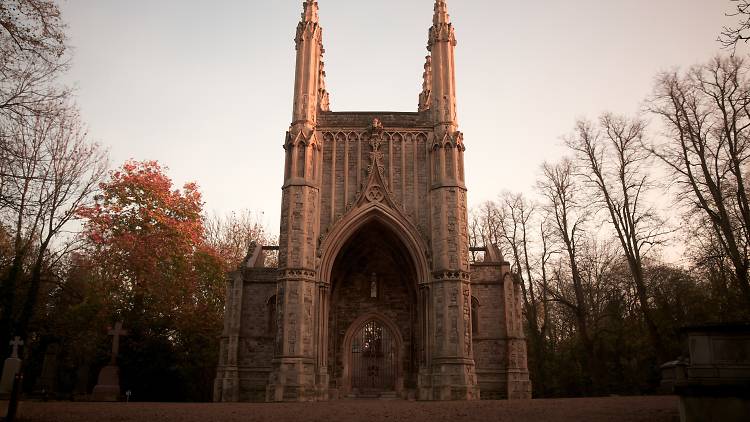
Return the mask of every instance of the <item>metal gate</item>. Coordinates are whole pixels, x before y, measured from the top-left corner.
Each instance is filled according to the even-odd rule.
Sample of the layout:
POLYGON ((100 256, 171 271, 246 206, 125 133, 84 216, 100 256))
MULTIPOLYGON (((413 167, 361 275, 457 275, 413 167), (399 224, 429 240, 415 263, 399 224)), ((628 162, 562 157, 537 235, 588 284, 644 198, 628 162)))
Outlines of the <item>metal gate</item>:
POLYGON ((381 391, 394 391, 398 368, 398 356, 397 345, 391 330, 377 320, 370 320, 361 326, 354 335, 351 348, 352 376, 352 388, 362 393, 381 391))

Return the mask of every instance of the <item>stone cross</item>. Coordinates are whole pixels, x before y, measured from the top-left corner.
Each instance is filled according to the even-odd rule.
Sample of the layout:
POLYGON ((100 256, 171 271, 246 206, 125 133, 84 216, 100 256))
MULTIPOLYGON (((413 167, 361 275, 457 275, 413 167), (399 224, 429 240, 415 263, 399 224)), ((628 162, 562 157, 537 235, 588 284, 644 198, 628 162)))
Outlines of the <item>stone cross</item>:
POLYGON ((24 343, 19 336, 17 336, 9 343, 12 347, 13 348, 11 358, 18 358, 18 350, 19 346, 23 346, 25 344, 24 343))
POLYGON ((122 322, 118 321, 113 329, 109 330, 108 335, 113 336, 112 345, 111 360, 110 365, 116 365, 116 361, 119 350, 119 336, 127 336, 128 332, 122 328, 122 322))

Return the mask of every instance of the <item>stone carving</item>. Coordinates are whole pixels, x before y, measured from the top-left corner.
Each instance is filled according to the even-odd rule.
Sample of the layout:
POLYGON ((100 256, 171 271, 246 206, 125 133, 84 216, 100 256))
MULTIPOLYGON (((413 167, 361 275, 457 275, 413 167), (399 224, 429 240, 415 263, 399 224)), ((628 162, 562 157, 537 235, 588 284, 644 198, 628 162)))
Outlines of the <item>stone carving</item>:
POLYGON ((382 179, 384 178, 383 152, 379 150, 383 142, 383 129, 382 124, 376 117, 371 125, 368 131, 370 138, 369 143, 371 148, 370 157, 370 164, 368 167, 368 174, 370 174, 377 169, 382 179))
POLYGON ((311 346, 312 334, 312 286, 307 286, 305 290, 304 299, 304 316, 303 337, 303 341, 305 349, 309 350, 311 346))
POLYGON ((470 279, 470 274, 466 272, 460 271, 439 271, 437 272, 433 272, 433 278, 438 281, 447 280, 463 280, 468 282, 470 279))
POLYGON ((315 271, 306 270, 302 269, 285 269, 282 274, 283 279, 289 279, 293 280, 306 279, 314 280, 316 275, 315 271))
POLYGON ((366 194, 366 199, 370 202, 382 202, 385 197, 385 195, 382 190, 380 186, 371 186, 368 190, 366 194))
POLYGON ((289 331, 287 335, 288 339, 289 349, 289 354, 296 354, 296 347, 297 331, 296 326, 297 322, 295 313, 291 312, 289 315, 289 331))
POLYGON ((419 103, 418 112, 426 111, 430 109, 431 95, 432 75, 432 71, 431 56, 427 55, 424 67, 422 92, 419 97, 419 103))
POLYGON ((289 304, 292 305, 299 303, 299 294, 296 286, 290 286, 289 289, 289 304))
POLYGON ((463 287, 463 314, 464 336, 464 350, 467 355, 471 353, 472 338, 471 340, 471 318, 470 291, 468 287, 463 287))
POLYGON ((326 89, 325 79, 326 75, 324 68, 324 63, 321 59, 320 63, 319 80, 319 110, 325 112, 330 111, 330 101, 329 94, 326 89))

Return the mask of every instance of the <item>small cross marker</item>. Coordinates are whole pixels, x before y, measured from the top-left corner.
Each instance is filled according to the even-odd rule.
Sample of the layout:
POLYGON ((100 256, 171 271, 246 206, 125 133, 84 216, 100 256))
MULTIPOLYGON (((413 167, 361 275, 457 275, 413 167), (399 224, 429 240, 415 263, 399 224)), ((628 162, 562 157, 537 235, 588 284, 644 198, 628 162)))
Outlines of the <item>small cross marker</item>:
POLYGON ((19 346, 23 346, 25 344, 24 343, 19 336, 17 336, 9 343, 12 347, 13 348, 11 358, 18 358, 18 350, 19 346))
POLYGON ((113 329, 108 330, 108 334, 113 337, 112 341, 112 345, 111 360, 110 365, 116 365, 116 361, 119 350, 119 346, 120 336, 127 336, 128 332, 122 328, 122 322, 118 321, 113 329))

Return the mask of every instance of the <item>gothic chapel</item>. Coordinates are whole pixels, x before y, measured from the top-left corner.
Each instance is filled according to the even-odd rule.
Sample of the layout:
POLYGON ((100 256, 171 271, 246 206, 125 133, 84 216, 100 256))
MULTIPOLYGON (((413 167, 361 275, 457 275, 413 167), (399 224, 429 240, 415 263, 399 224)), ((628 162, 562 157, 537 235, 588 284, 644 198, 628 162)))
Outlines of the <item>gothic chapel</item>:
POLYGON ((230 275, 214 396, 214 401, 309 401, 348 398, 401 398, 427 400, 525 399, 531 396, 521 312, 520 288, 495 245, 479 248, 484 252, 482 262, 470 262, 466 185, 464 181, 464 139, 457 127, 454 50, 456 43, 445 0, 435 1, 433 24, 430 29, 423 85, 417 112, 331 112, 324 80, 322 32, 316 0, 306 1, 296 35, 296 71, 292 122, 284 141, 285 161, 279 247, 254 246, 241 267, 230 275), (268 250, 278 250, 278 268, 265 267, 265 255, 268 250))

